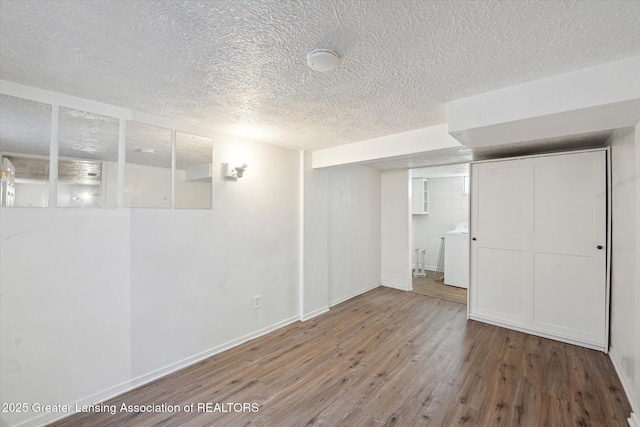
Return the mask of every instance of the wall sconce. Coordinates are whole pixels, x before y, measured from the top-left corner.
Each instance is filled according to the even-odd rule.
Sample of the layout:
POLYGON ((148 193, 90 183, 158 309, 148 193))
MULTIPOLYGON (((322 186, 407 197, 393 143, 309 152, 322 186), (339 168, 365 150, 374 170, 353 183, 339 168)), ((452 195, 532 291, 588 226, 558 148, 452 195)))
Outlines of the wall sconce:
POLYGON ((243 163, 242 166, 232 167, 230 167, 229 163, 222 163, 225 178, 234 179, 242 178, 245 171, 248 166, 246 163, 243 163))

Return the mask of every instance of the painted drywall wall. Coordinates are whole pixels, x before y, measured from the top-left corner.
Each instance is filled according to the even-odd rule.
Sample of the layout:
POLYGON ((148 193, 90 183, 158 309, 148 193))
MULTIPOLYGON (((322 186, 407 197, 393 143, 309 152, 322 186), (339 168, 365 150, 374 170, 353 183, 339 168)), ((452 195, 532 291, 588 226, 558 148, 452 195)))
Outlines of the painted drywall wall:
POLYGON ((636 275, 635 279, 636 287, 635 297, 636 305, 635 314, 636 312, 635 343, 635 397, 632 403, 634 412, 631 415, 629 422, 630 426, 635 424, 635 427, 640 427, 640 333, 640 297, 640 258, 639 254, 640 248, 640 167, 638 167, 638 159, 640 159, 640 122, 635 126, 636 168, 635 176, 636 188, 636 206, 635 210, 636 214, 636 242, 635 246, 636 256, 636 275))
POLYGON ((638 380, 638 370, 640 370, 640 354, 638 350, 640 338, 640 330, 638 326, 640 282, 638 267, 638 217, 640 216, 637 197, 638 193, 640 170, 638 163, 640 156, 640 144, 638 140, 637 129, 632 128, 617 129, 608 140, 612 156, 612 250, 611 273, 611 343, 610 354, 636 414, 638 414, 638 400, 640 384, 638 380))
POLYGON ((328 201, 328 281, 329 306, 332 306, 380 285, 381 233, 381 171, 362 166, 342 166, 327 169, 328 201))
MULTIPOLYGON (((131 380, 130 210, 2 208, 0 218, 1 241, 0 274, 0 316, 1 346, 0 401, 5 402, 20 402, 50 404, 68 404, 89 396, 104 397, 103 392, 131 380)), ((13 425, 39 415, 30 411, 26 413, 1 413, 2 425, 13 425)))
POLYGON ((315 151, 313 157, 313 167, 318 168, 348 164, 394 157, 421 154, 440 149, 462 146, 459 142, 449 134, 447 124, 433 126, 385 136, 315 151))
POLYGON ((303 235, 303 285, 301 303, 301 318, 305 320, 325 312, 332 306, 380 285, 381 236, 380 232, 381 216, 381 174, 377 170, 361 166, 346 166, 312 169, 312 153, 304 152, 302 156, 304 178, 303 183, 304 194, 303 207, 304 214, 303 235))
POLYGON ((236 181, 223 178, 220 162, 214 162, 214 197, 212 210, 133 210, 131 216, 131 237, 132 373, 135 378, 238 339, 298 318, 297 212, 298 152, 247 141, 216 142, 213 157, 221 161, 238 153, 250 165, 244 177, 236 181), (262 296, 261 310, 253 310, 253 298, 256 294, 262 296))
POLYGON ((399 169, 397 170, 389 170, 381 172, 381 277, 382 285, 403 290, 411 290, 411 272, 409 248, 410 242, 410 192, 409 169, 399 169))
MULTIPOLYGON (((412 215, 412 229, 413 239, 412 264, 415 264, 415 249, 426 250, 425 256, 427 269, 436 270, 441 240, 447 231, 453 230, 459 222, 469 222, 469 216, 468 205, 470 196, 463 194, 463 187, 464 177, 450 177, 448 178, 429 178, 428 183, 429 214, 421 215, 412 215)), ((422 264, 422 254, 420 261, 422 264)))
MULTIPOLYGON (((144 209, 2 208, 0 216, 0 295, 0 401, 51 404, 93 403, 122 392, 229 347, 298 319, 299 152, 210 132, 215 142, 213 209, 144 209), (240 158, 250 166, 243 178, 236 181, 224 179, 219 162, 240 158), (253 310, 253 297, 260 294, 263 308, 253 310)), ((99 114, 134 117, 166 127, 182 126, 179 122, 143 115, 47 92, 45 98, 75 108, 96 109, 99 114)), ((34 414, 0 413, 1 425, 37 425, 57 417, 61 414, 34 414)), ((40 90, 30 89, 25 92, 40 100, 40 90)), ((183 131, 192 129, 185 123, 183 131)))
POLYGON ((328 289, 328 179, 329 170, 312 169, 312 152, 303 152, 304 173, 304 238, 303 261, 304 268, 303 277, 304 288, 301 315, 301 319, 308 319, 329 310, 328 289))

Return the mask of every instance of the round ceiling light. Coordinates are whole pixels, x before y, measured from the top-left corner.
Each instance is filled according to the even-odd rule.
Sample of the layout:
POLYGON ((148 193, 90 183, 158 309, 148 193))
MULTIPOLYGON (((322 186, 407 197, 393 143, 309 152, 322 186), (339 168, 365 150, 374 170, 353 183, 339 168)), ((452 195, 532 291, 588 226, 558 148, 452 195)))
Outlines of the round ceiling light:
POLYGON ((335 51, 327 49, 316 49, 307 54, 307 61, 310 68, 317 71, 323 72, 330 71, 336 68, 338 63, 339 57, 335 51))

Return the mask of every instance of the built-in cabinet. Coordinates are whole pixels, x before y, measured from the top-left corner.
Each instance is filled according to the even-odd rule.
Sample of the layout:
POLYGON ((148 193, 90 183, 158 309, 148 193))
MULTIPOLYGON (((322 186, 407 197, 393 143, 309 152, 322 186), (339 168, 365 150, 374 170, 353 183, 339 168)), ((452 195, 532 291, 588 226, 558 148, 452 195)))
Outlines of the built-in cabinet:
POLYGON ((424 178, 413 178, 412 183, 412 214, 429 214, 428 197, 428 179, 424 178))
POLYGON ((607 162, 608 150, 558 154, 509 160, 471 163, 471 242, 469 318, 503 326, 604 351, 608 349, 608 287, 607 162))

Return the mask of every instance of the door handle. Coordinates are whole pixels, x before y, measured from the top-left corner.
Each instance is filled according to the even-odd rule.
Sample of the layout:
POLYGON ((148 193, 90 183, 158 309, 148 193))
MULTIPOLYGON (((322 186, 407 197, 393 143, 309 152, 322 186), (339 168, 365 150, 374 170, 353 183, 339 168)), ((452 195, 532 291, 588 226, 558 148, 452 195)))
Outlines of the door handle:
POLYGON ((478 240, 474 237, 471 239, 474 241, 478 240))
POLYGON ((602 250, 603 248, 603 246, 602 245, 598 245, 597 248, 597 249, 602 250))

